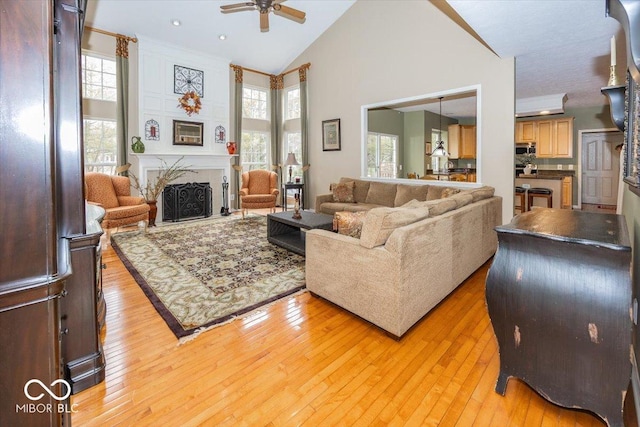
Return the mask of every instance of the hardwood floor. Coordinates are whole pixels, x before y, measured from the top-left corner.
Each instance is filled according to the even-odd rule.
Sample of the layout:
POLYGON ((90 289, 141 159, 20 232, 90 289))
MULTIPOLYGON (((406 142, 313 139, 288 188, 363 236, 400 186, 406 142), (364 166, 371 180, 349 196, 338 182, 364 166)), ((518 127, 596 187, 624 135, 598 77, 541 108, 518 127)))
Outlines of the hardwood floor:
POLYGON ((560 408, 548 402, 519 380, 510 379, 505 397, 494 392, 499 366, 497 346, 484 301, 484 282, 489 264, 481 268, 397 343, 374 326, 331 304, 307 293, 282 301, 251 317, 216 328, 181 346, 109 246, 104 252, 104 289, 107 305, 107 322, 102 335, 107 364, 106 381, 72 397, 74 426, 154 425, 207 426, 277 426, 294 425, 323 426, 604 426, 603 422, 588 412, 560 408))

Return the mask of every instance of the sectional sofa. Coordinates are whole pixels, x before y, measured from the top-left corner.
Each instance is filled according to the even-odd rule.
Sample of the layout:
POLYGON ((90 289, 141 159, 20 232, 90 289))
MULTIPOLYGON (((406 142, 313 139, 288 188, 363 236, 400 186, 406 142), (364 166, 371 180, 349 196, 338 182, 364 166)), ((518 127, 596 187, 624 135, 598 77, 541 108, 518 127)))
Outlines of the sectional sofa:
POLYGON ((444 187, 440 185, 417 185, 389 183, 343 178, 340 183, 353 182, 353 201, 336 202, 333 195, 319 195, 316 200, 316 212, 328 213, 363 211, 360 235, 351 231, 343 234, 322 230, 311 230, 306 233, 306 286, 312 294, 324 298, 376 325, 398 339, 494 254, 497 247, 497 238, 494 227, 501 224, 502 198, 494 195, 493 187, 466 188, 444 187))

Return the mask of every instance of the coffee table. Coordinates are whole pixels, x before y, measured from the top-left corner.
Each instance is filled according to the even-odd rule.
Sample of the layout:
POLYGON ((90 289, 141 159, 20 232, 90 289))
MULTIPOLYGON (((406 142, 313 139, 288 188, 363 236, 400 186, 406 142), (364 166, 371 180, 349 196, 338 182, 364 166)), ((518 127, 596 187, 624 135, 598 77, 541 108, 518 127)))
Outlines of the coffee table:
POLYGON ((307 211, 300 211, 302 219, 292 219, 293 213, 291 210, 267 215, 267 238, 269 242, 303 256, 305 255, 305 238, 306 230, 313 229, 319 229, 332 230, 333 220, 334 216, 307 211))

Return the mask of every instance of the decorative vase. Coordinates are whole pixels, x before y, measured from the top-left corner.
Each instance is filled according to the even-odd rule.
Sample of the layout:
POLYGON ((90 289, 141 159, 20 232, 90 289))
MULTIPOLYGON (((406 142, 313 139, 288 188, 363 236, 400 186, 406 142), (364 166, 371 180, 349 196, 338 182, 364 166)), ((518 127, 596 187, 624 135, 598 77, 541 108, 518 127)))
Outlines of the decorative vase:
POLYGON ((526 175, 530 175, 532 170, 532 166, 531 164, 527 164, 524 168, 524 174, 526 175))
POLYGON ((136 153, 144 153, 145 149, 145 147, 141 140, 141 137, 137 136, 133 136, 131 140, 132 142, 131 147, 133 152, 136 153))
POLYGON ((157 213, 157 203, 156 199, 151 201, 147 201, 148 206, 149 205, 150 209, 148 215, 149 219, 148 222, 148 226, 156 226, 155 222, 157 213))
POLYGON ((228 152, 231 155, 235 154, 236 152, 237 147, 236 142, 228 142, 226 145, 228 152))

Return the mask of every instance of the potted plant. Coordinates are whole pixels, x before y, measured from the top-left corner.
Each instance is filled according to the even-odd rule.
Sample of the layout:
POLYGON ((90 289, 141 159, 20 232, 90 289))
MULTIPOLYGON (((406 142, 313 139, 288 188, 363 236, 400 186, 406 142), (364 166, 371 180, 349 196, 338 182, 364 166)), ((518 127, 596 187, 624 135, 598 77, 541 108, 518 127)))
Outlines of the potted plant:
POLYGON ((154 180, 148 179, 144 186, 142 186, 139 179, 133 172, 129 172, 132 182, 131 186, 138 191, 150 207, 149 216, 149 226, 155 226, 155 220, 157 212, 157 199, 167 185, 183 176, 189 172, 197 173, 188 166, 184 166, 180 163, 184 157, 182 157, 169 166, 163 159, 158 159, 162 162, 157 175, 154 180))

